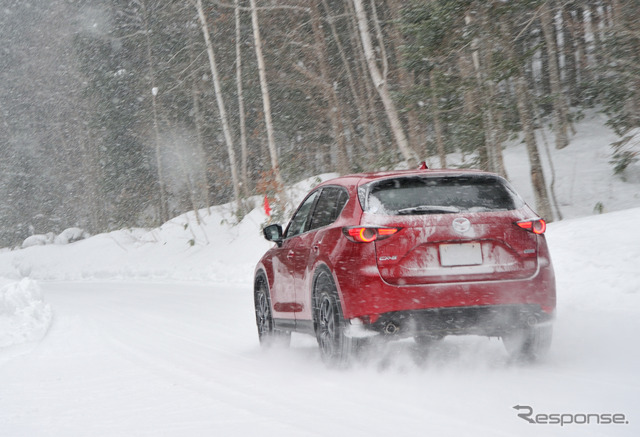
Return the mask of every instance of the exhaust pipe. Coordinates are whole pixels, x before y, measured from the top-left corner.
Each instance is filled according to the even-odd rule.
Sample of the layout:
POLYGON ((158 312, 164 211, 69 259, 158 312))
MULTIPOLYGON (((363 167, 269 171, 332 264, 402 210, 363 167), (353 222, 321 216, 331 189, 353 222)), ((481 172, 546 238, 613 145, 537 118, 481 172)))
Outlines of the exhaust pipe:
POLYGON ((383 329, 384 334, 389 335, 393 335, 399 332, 400 328, 395 322, 391 321, 386 324, 383 329))

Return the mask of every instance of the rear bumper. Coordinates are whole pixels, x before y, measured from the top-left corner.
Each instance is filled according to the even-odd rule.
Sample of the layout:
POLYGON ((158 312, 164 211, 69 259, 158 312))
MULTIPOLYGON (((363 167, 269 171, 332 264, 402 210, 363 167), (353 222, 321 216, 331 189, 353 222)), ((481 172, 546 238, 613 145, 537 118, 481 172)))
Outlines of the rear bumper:
MULTIPOLYGON (((385 283, 374 268, 356 275, 348 275, 339 270, 336 277, 345 319, 361 318, 365 324, 375 325, 380 319, 385 320, 404 314, 402 318, 419 327, 442 315, 442 319, 449 315, 455 320, 467 319, 472 320, 488 318, 500 319, 499 313, 508 321, 532 313, 542 320, 547 320, 556 310, 556 290, 554 270, 549 260, 543 259, 534 275, 526 279, 446 283, 438 284, 398 286, 385 283), (481 308, 498 308, 498 314, 493 315, 492 311, 481 308), (423 312, 432 316, 426 317, 417 316, 423 312)), ((454 328, 446 324, 442 329, 454 332, 454 328)), ((461 322, 461 330, 471 330, 461 322)))
POLYGON ((351 331, 353 336, 377 334, 390 337, 406 337, 424 335, 440 338, 449 335, 479 335, 500 337, 516 329, 552 323, 555 313, 544 312, 539 305, 531 304, 522 305, 500 305, 465 307, 439 308, 418 310, 398 311, 381 314, 375 322, 367 324, 353 323, 351 331))

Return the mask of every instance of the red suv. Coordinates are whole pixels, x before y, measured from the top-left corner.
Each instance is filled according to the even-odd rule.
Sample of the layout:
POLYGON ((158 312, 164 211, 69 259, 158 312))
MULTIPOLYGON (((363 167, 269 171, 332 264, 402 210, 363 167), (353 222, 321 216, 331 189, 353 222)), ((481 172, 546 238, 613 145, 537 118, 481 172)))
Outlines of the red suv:
POLYGON ((301 203, 285 230, 278 223, 264 227, 265 238, 276 243, 262 258, 256 267, 254 285, 255 311, 260 343, 267 345, 276 342, 288 343, 292 331, 316 336, 323 360, 337 365, 347 362, 358 339, 378 336, 390 339, 412 337, 422 346, 448 335, 471 334, 502 338, 508 352, 515 356, 535 358, 547 351, 550 345, 556 302, 554 272, 544 234, 546 225, 503 178, 491 173, 469 170, 410 170, 349 175, 324 182, 311 191, 301 203))

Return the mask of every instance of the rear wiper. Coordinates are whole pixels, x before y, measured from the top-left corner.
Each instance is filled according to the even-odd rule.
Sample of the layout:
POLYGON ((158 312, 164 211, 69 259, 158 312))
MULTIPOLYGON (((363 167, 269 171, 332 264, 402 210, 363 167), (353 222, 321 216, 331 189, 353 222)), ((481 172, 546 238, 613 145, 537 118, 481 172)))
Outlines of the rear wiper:
POLYGON ((434 213, 459 213, 460 209, 456 207, 450 206, 426 205, 419 206, 400 209, 397 212, 402 215, 407 214, 434 213))

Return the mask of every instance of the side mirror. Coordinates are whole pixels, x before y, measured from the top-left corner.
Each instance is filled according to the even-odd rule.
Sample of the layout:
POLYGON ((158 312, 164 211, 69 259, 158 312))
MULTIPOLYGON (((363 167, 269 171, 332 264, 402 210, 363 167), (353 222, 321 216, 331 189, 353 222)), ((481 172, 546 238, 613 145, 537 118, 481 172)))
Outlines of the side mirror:
POLYGON ((283 230, 281 224, 273 224, 263 228, 263 233, 266 240, 274 242, 279 246, 281 246, 283 239, 283 230))

